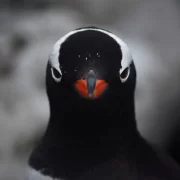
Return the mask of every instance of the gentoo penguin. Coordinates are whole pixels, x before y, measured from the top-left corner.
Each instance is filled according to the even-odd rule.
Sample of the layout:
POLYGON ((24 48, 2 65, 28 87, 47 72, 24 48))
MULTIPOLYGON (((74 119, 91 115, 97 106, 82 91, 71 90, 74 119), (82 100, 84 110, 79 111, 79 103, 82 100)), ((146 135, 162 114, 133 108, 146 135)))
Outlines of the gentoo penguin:
POLYGON ((131 180, 180 180, 180 168, 168 157, 161 152, 152 147, 139 133, 136 125, 134 95, 136 82, 136 72, 131 53, 126 43, 114 34, 106 30, 94 27, 87 27, 74 30, 65 35, 56 42, 49 57, 46 72, 46 87, 50 110, 50 117, 47 129, 42 139, 29 158, 27 180, 131 180))

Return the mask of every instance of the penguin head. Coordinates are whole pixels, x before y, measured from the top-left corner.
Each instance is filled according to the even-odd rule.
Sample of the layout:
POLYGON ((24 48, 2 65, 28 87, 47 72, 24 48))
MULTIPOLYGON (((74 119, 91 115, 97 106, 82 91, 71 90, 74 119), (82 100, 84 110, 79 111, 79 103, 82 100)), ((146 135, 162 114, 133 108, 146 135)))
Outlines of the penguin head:
POLYGON ((53 98, 60 101, 62 98, 72 102, 74 98, 88 102, 99 101, 105 99, 119 99, 125 98, 134 93, 136 77, 136 72, 131 53, 126 43, 109 31, 97 28, 90 28, 88 27, 74 30, 65 35, 56 42, 50 54, 47 69, 46 83, 47 87, 47 92, 50 100, 53 98))

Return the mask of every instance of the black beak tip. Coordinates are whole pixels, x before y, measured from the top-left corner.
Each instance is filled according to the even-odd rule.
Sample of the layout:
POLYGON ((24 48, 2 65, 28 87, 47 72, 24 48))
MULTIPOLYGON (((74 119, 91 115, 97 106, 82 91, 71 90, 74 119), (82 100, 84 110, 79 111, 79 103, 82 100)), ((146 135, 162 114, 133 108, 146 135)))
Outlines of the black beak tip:
POLYGON ((91 100, 93 97, 93 93, 88 93, 88 96, 91 100))
POLYGON ((93 97, 94 90, 96 85, 96 82, 97 78, 95 72, 92 70, 90 70, 87 75, 86 78, 87 83, 88 93, 89 98, 93 97))

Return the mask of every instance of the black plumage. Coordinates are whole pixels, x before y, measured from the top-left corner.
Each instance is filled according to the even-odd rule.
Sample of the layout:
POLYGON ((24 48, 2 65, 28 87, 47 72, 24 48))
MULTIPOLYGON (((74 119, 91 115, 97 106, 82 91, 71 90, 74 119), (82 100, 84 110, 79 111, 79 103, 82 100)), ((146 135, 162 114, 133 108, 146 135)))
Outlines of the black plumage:
POLYGON ((46 85, 50 108, 50 118, 46 132, 40 143, 32 153, 29 159, 29 165, 34 169, 53 178, 69 180, 102 180, 145 180, 158 180, 162 179, 173 180, 180 179, 180 168, 171 160, 160 152, 155 150, 150 144, 143 139, 137 129, 135 111, 134 95, 136 82, 136 72, 133 60, 129 65, 130 74, 125 83, 121 82, 119 71, 122 67, 122 60, 123 54, 121 46, 110 36, 93 28, 87 28, 87 30, 70 35, 60 46, 58 59, 62 74, 55 70, 54 75, 63 79, 58 83, 52 77, 52 64, 48 61, 46 72, 46 85), (78 94, 73 83, 80 79, 86 79, 87 73, 92 70, 95 74, 96 78, 105 80, 109 85, 99 98, 91 100, 83 97, 78 94))

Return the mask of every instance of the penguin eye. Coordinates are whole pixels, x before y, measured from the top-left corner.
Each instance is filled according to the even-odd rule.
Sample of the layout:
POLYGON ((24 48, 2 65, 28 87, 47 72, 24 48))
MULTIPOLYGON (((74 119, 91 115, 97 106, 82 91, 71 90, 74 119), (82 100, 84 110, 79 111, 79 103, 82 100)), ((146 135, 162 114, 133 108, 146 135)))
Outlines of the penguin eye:
POLYGON ((52 76, 56 82, 60 82, 62 78, 62 74, 60 70, 59 72, 56 68, 52 67, 51 70, 52 76))
POLYGON ((127 80, 130 73, 130 69, 131 68, 127 67, 120 73, 120 79, 122 83, 126 81, 127 80))

